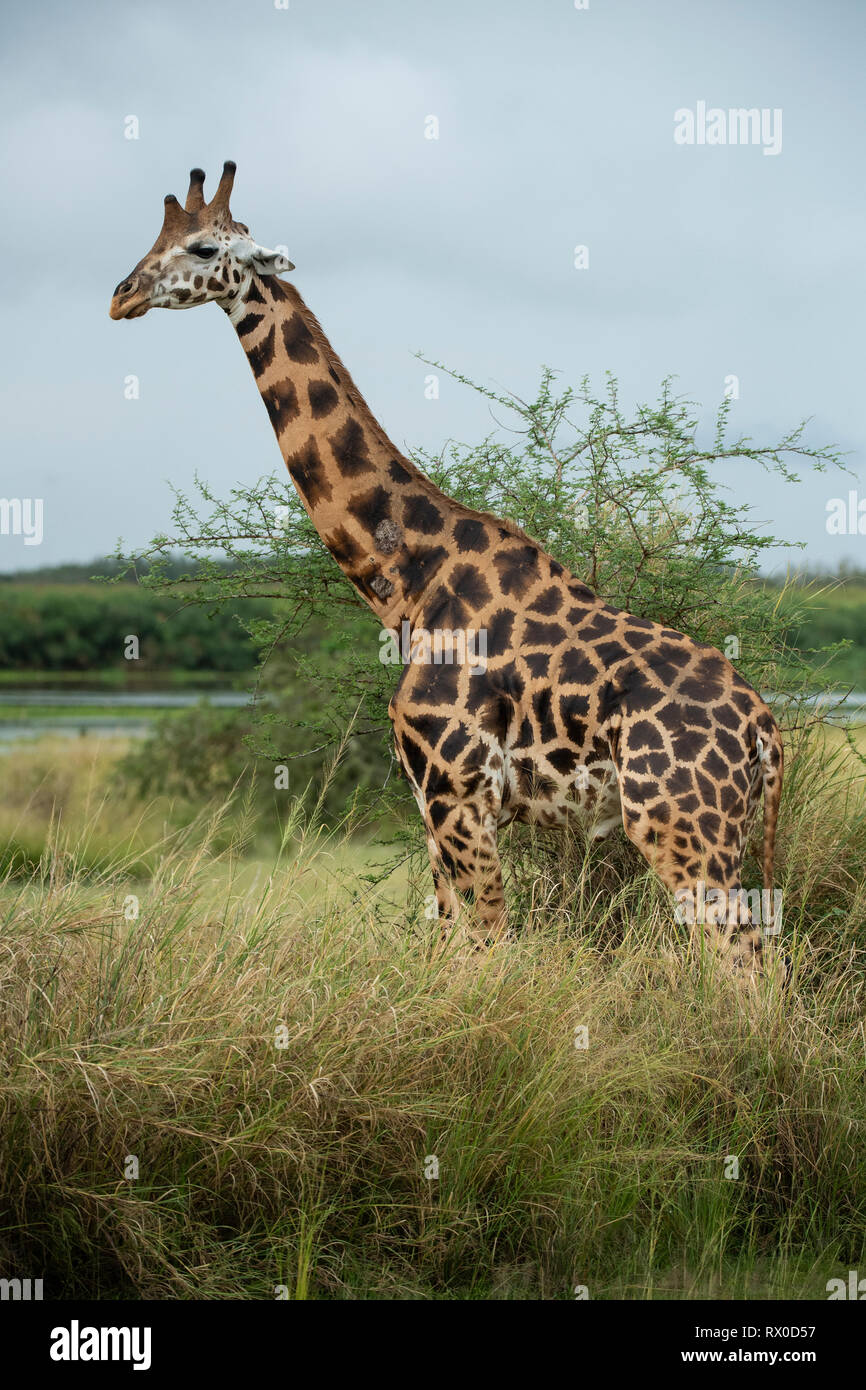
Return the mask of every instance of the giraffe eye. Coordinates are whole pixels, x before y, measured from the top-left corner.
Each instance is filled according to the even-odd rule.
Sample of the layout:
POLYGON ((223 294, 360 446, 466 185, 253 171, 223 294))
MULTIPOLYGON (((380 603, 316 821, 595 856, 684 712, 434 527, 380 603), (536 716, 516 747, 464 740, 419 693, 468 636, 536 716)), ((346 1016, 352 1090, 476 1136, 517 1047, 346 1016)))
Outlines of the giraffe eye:
POLYGON ((201 243, 191 245, 187 248, 189 253, 206 260, 210 259, 217 254, 217 247, 211 246, 201 243))

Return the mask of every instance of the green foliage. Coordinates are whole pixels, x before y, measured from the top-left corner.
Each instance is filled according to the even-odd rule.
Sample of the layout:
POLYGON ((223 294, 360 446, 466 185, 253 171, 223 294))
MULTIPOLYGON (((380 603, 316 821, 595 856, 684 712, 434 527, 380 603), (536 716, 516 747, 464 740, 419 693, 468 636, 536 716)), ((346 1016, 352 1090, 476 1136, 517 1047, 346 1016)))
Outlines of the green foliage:
POLYGON ((844 585, 815 581, 799 598, 796 614, 792 618, 791 641, 807 660, 817 660, 829 648, 836 648, 832 668, 834 679, 862 688, 866 685, 866 585, 861 581, 847 580, 844 585))
MULTIPOLYGON (((70 562, 9 572, 0 574, 0 589, 9 584, 25 583, 29 585, 85 585, 94 579, 115 579, 121 582, 136 584, 148 570, 147 560, 140 558, 132 570, 126 561, 119 561, 115 556, 86 563, 70 562)), ((195 566, 176 556, 167 566, 167 572, 178 578, 195 566)))
POLYGON ((377 729, 368 738, 347 738, 335 767, 331 739, 316 744, 309 733, 318 713, 313 697, 293 673, 289 675, 289 689, 276 698, 266 714, 271 754, 263 754, 260 717, 254 708, 217 709, 203 702, 196 707, 160 716, 147 739, 133 743, 118 767, 117 784, 133 786, 141 797, 161 795, 176 797, 195 805, 236 792, 256 807, 273 830, 286 823, 300 802, 309 812, 318 802, 320 819, 333 827, 345 819, 347 807, 354 803, 359 813, 372 805, 377 793, 389 783, 394 763, 377 729))
POLYGON ((536 400, 528 403, 488 391, 482 392, 498 407, 509 408, 517 418, 515 447, 491 440, 473 451, 455 447, 427 463, 440 486, 471 505, 511 517, 607 602, 724 649, 728 636, 738 638, 737 668, 756 685, 771 684, 779 664, 805 674, 787 635, 800 611, 792 595, 783 614, 775 594, 759 581, 759 566, 784 540, 754 531, 748 504, 735 504, 718 475, 718 465, 735 460, 751 462, 792 485, 799 481, 790 464, 799 457, 819 469, 841 461, 833 450, 808 448, 803 442, 804 423, 772 445, 759 445, 747 437, 728 438, 730 399, 719 407, 711 437, 702 443, 696 406, 672 394, 670 380, 663 382, 658 403, 638 406, 630 419, 622 413, 616 380, 608 375, 606 393, 594 395, 586 378, 579 389, 555 390, 554 374, 545 370, 536 400))
POLYGON ((240 600, 233 615, 226 613, 220 622, 200 604, 179 602, 172 594, 150 591, 142 586, 38 585, 18 582, 0 587, 0 668, 33 671, 77 671, 85 674, 105 668, 124 670, 130 677, 174 668, 231 673, 251 671, 256 661, 256 651, 249 629, 265 605, 240 600), (140 660, 124 660, 124 642, 129 633, 139 637, 140 660))

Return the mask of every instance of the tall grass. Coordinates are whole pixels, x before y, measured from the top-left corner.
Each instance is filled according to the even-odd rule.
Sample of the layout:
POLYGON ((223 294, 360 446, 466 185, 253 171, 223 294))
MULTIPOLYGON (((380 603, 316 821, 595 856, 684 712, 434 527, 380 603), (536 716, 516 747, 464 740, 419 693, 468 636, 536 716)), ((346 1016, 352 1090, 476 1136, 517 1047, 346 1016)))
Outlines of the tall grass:
POLYGON ((862 808, 840 767, 836 788, 826 774, 833 750, 810 744, 796 758, 780 855, 788 895, 786 932, 797 970, 794 989, 744 992, 685 947, 658 886, 613 851, 576 852, 567 878, 538 851, 510 856, 521 935, 480 953, 461 932, 442 950, 422 909, 430 886, 418 859, 389 876, 371 871, 352 846, 294 818, 273 864, 252 866, 225 845, 221 813, 161 841, 149 880, 131 879, 122 857, 102 869, 77 856, 73 834, 56 827, 33 875, 9 875, 0 889, 0 1003, 4 1021, 0 1067, 0 1258, 5 1276, 44 1277, 46 1297, 289 1298, 571 1298, 579 1285, 593 1297, 825 1297, 826 1279, 866 1265, 862 985, 863 890, 853 866, 866 841, 862 808))
POLYGON ((125 738, 75 739, 48 736, 4 750, 0 764, 4 792, 0 801, 0 873, 19 875, 37 872, 53 848, 53 854, 73 852, 79 874, 122 865, 127 874, 147 874, 158 860, 160 839, 169 828, 170 803, 166 797, 147 804, 111 785, 114 766, 129 744, 125 738))

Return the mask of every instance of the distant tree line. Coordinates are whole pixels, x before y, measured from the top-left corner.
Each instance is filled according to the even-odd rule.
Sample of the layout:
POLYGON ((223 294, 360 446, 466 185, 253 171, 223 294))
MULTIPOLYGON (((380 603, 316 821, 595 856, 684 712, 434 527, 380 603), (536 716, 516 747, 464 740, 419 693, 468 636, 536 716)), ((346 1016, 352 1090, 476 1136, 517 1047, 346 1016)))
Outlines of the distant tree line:
POLYGON ((167 594, 159 594, 133 584, 108 585, 75 583, 8 582, 0 586, 0 670, 89 672, 122 667, 132 676, 148 671, 184 670, 233 673, 253 671, 260 654, 247 626, 270 611, 271 604, 251 599, 237 599, 233 605, 215 611, 167 594), (137 659, 126 654, 137 650, 137 659))
MULTIPOLYGON (((152 568, 151 562, 145 557, 138 557, 130 563, 112 556, 85 563, 71 562, 25 570, 0 573, 0 593, 3 586, 8 584, 49 585, 87 584, 92 580, 111 580, 133 585, 145 578, 152 568)), ((177 554, 166 559, 166 573, 172 578, 179 579, 193 572, 194 566, 184 556, 177 554)), ((228 575, 234 567, 233 562, 217 559, 214 564, 228 575)))

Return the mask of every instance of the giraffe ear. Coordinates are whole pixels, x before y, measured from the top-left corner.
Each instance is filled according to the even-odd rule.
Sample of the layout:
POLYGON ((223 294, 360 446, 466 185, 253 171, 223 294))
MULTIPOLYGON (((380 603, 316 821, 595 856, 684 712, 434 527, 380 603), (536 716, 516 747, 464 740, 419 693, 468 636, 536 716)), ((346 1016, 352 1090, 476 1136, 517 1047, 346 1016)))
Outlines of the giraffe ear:
POLYGON ((295 269, 294 264, 289 260, 284 248, 272 250, 252 242, 249 255, 249 261, 257 272, 262 275, 276 275, 295 269))

